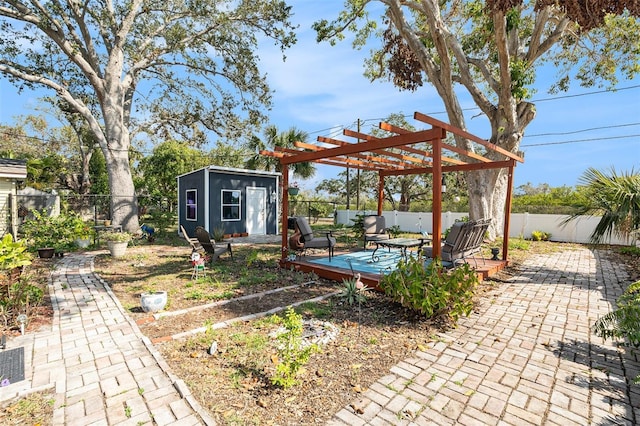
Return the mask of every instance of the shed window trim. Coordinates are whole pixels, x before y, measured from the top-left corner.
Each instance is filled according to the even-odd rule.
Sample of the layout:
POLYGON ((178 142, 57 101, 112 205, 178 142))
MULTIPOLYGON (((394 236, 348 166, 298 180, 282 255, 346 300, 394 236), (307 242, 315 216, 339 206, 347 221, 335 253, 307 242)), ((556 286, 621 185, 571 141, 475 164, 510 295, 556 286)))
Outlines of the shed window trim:
POLYGON ((197 189, 190 189, 185 191, 185 217, 187 221, 197 221, 197 189))
POLYGON ((222 189, 221 192, 221 221, 226 222, 237 221, 241 220, 241 190, 230 190, 222 189))

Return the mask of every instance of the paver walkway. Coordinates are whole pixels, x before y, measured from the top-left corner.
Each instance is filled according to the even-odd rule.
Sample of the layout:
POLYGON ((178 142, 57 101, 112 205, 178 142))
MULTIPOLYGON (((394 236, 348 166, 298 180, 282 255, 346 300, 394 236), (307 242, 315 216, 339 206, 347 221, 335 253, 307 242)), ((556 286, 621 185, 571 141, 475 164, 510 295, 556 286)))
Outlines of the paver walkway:
POLYGON ((71 254, 58 261, 51 277, 51 294, 54 311, 53 324, 49 329, 19 337, 10 341, 10 347, 25 346, 25 380, 0 389, 0 401, 36 390, 53 389, 55 393, 53 425, 92 425, 141 424, 176 425, 215 424, 204 412, 190 394, 186 385, 171 374, 169 368, 137 326, 128 316, 112 292, 92 271, 93 256, 89 254, 71 254))
POLYGON ((493 296, 482 304, 478 312, 460 321, 458 328, 441 334, 436 341, 392 368, 390 374, 379 379, 364 395, 336 414, 331 425, 365 425, 407 424, 424 425, 629 425, 640 424, 640 385, 632 385, 632 379, 640 373, 640 351, 628 348, 620 349, 610 341, 604 341, 591 333, 590 327, 599 316, 606 314, 629 281, 625 272, 609 262, 601 252, 581 248, 534 257, 526 262, 517 277, 497 286, 493 296))

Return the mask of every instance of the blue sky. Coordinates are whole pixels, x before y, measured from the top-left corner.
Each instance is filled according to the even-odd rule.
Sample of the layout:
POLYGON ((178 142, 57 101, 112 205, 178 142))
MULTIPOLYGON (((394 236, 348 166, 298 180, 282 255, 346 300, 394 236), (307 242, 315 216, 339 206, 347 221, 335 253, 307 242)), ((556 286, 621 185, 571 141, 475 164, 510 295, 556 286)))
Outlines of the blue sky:
MULTIPOLYGON (((336 130, 345 127, 353 129, 358 118, 366 124, 361 129, 366 132, 391 113, 410 115, 418 111, 446 121, 442 103, 433 89, 427 85, 414 92, 400 92, 388 82, 369 82, 363 75, 363 60, 368 54, 368 50, 354 52, 348 39, 332 47, 327 43, 317 44, 311 24, 320 18, 333 19, 340 9, 342 1, 311 2, 302 0, 292 2, 295 14, 294 21, 300 25, 297 44, 286 52, 287 60, 283 63, 280 51, 266 43, 260 51, 261 65, 274 91, 273 108, 270 112, 270 122, 283 131, 293 126, 308 133, 312 141, 318 136, 337 136, 336 130)), ((573 87, 570 92, 552 96, 546 92, 554 76, 554 69, 544 69, 536 85, 537 117, 527 129, 521 148, 525 153, 525 163, 517 166, 515 173, 515 185, 548 183, 552 186, 576 185, 579 177, 588 167, 606 169, 613 166, 620 171, 640 168, 640 136, 628 137, 640 134, 640 78, 630 81, 620 81, 617 92, 596 93, 603 89, 573 87)), ((34 114, 39 94, 27 92, 18 95, 12 85, 2 78, 0 82, 0 124, 11 124, 15 115, 34 114)), ((322 179, 335 176, 341 169, 334 167, 320 166, 315 177, 301 183, 302 188, 311 189, 322 179)), ((477 117, 468 120, 469 131, 486 139, 491 132, 485 118, 477 117)), ((471 101, 463 102, 469 118, 480 113, 471 101)), ((418 128, 426 127, 409 119, 418 128)))

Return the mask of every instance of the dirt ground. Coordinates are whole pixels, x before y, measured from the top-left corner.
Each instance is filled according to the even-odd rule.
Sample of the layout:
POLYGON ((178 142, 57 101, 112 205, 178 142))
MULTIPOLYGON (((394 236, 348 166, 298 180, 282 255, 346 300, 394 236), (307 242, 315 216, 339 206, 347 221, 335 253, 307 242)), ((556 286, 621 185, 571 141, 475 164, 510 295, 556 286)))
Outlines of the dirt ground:
MULTIPOLYGON (((354 400, 396 363, 438 336, 448 325, 422 318, 379 293, 369 292, 365 303, 349 305, 337 295, 318 302, 301 304, 297 309, 303 318, 329 322, 338 328, 337 337, 319 347, 298 377, 299 384, 282 390, 271 383, 278 355, 278 344, 273 333, 280 325, 273 316, 238 322, 224 328, 212 327, 222 321, 333 293, 342 289, 341 283, 323 281, 312 275, 277 268, 279 245, 244 246, 234 249, 234 260, 224 256, 209 268, 205 278, 193 279, 187 248, 158 243, 131 247, 124 258, 114 259, 106 255, 96 256, 95 270, 109 283, 125 309, 140 325, 141 331, 154 340, 208 325, 208 330, 185 338, 156 344, 176 375, 186 382, 197 399, 220 424, 238 425, 243 424, 304 425, 324 423, 348 402, 354 400), (166 290, 170 296, 166 312, 181 312, 189 307, 210 307, 157 319, 139 309, 140 292, 166 290), (255 296, 242 301, 209 305, 241 296, 255 296), (292 287, 285 291, 264 293, 281 287, 292 287), (217 350, 209 354, 213 342, 217 350)), ((493 280, 481 283, 476 298, 478 307, 491 301, 497 281, 507 280, 517 272, 519 263, 527 256, 544 252, 570 250, 574 245, 547 242, 530 244, 512 252, 512 265, 493 280)), ((631 272, 630 282, 640 279, 640 263, 637 256, 622 255, 615 249, 612 255, 631 272)), ((46 301, 37 311, 30 328, 51 321, 51 309, 46 301)), ((33 266, 45 286, 51 264, 37 261, 33 266)), ((17 406, 9 406, 0 413, 0 422, 16 419, 17 406)), ((44 395, 38 409, 49 410, 48 397, 44 395)), ((409 419, 418 413, 403 413, 409 419)))

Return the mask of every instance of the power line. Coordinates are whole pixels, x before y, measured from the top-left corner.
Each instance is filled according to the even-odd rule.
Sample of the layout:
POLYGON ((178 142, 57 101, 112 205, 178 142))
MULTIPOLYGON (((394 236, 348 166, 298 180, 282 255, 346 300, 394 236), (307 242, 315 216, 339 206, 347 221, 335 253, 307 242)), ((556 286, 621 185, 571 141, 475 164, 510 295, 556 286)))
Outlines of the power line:
POLYGON ((552 136, 567 135, 581 133, 591 131, 607 129, 612 129, 626 127, 635 126, 640 125, 640 123, 630 123, 626 124, 612 125, 607 126, 597 127, 579 130, 566 132, 545 133, 530 135, 525 135, 525 138, 537 137, 546 136, 552 136))
POLYGON ((640 137, 640 133, 635 135, 615 136, 610 137, 606 137, 586 139, 572 140, 568 141, 554 142, 520 145, 520 147, 534 147, 539 146, 558 145, 576 143, 590 142, 597 141, 605 140, 624 139, 638 137, 640 137))

